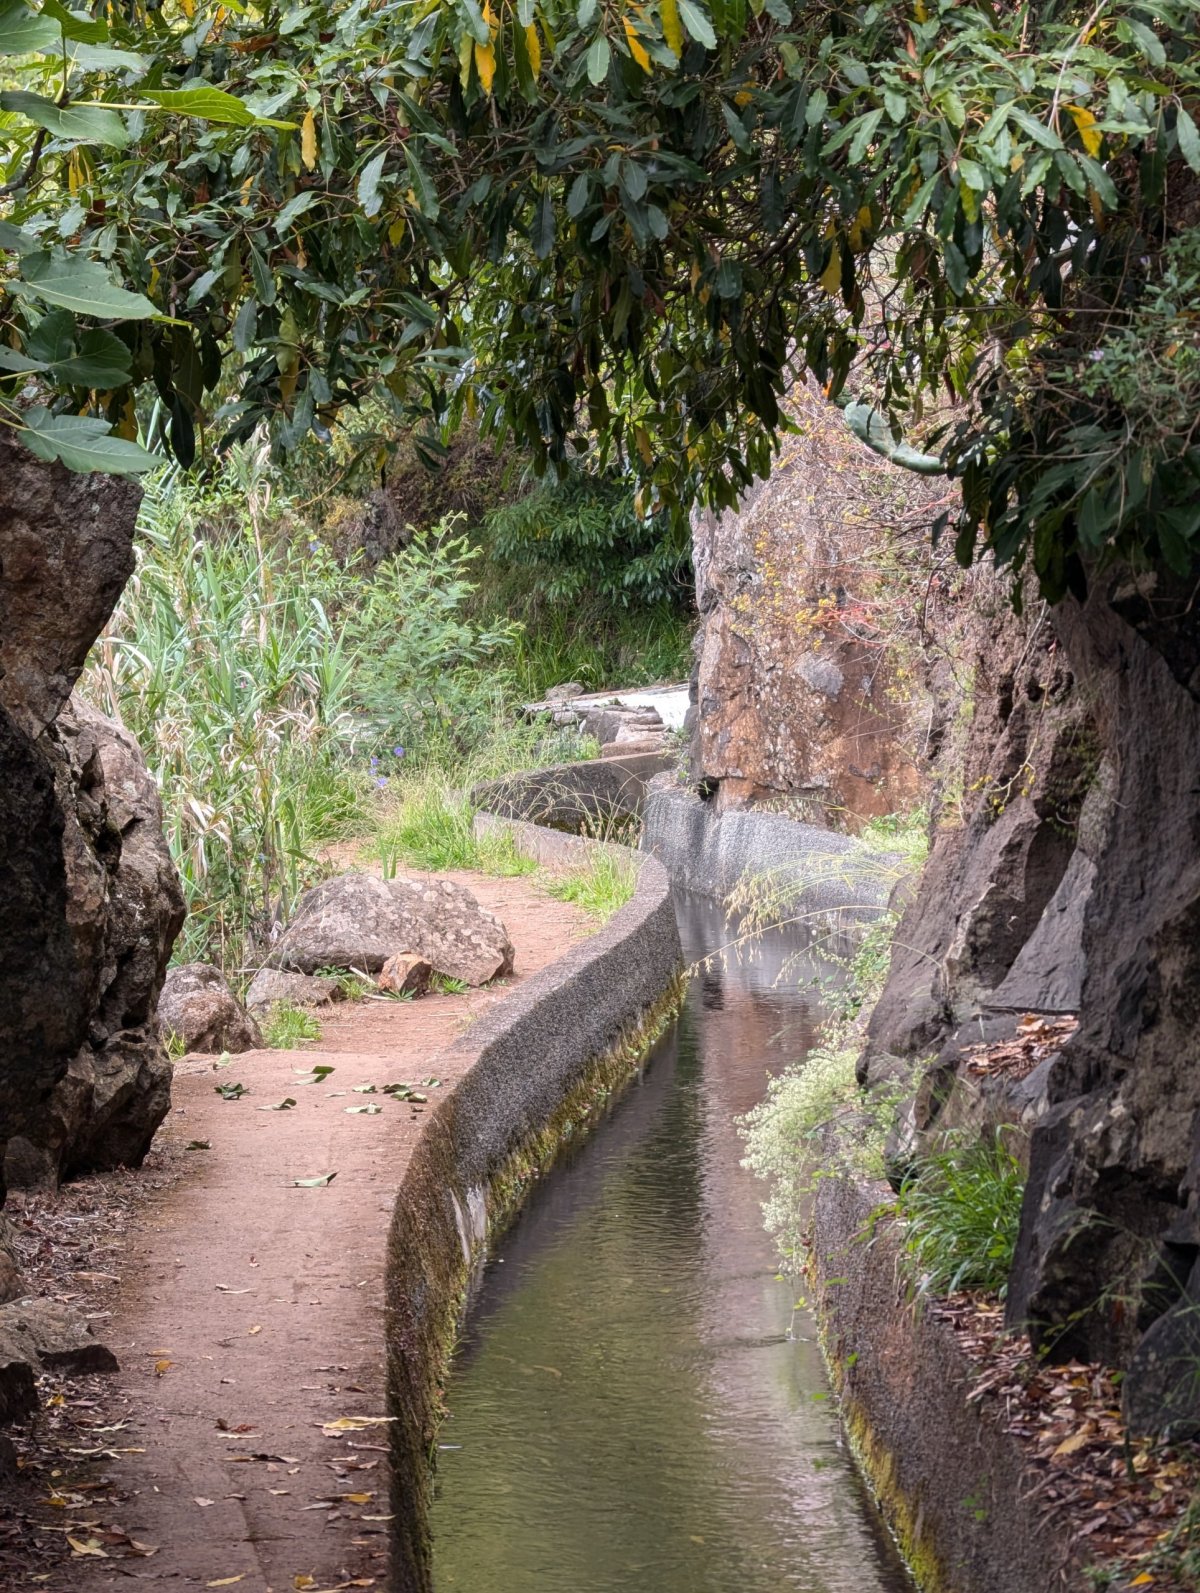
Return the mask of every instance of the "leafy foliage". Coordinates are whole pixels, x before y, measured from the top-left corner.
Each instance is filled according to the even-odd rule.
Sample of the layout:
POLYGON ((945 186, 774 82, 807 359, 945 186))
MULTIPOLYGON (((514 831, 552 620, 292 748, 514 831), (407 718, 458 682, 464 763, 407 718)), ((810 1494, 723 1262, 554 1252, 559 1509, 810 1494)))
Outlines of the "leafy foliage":
POLYGON ((340 568, 317 539, 303 536, 257 455, 240 450, 228 475, 206 494, 189 493, 178 480, 155 485, 144 500, 138 568, 107 634, 95 648, 82 686, 97 705, 126 724, 142 744, 163 795, 166 836, 184 884, 190 914, 177 952, 182 958, 210 957, 236 970, 318 872, 322 847, 365 826, 370 803, 406 763, 448 743, 443 715, 455 707, 454 746, 488 738, 504 687, 502 635, 481 633, 458 614, 470 592, 468 551, 452 537, 415 546, 367 576, 355 565, 340 568), (398 724, 413 738, 396 740, 398 724))
POLYGON ((892 1210, 907 1221, 904 1239, 906 1261, 918 1292, 945 1295, 964 1289, 1004 1295, 1018 1235, 1025 1173, 1000 1133, 968 1144, 956 1144, 922 1161, 906 1179, 892 1210))
POLYGON ((476 415, 485 435, 516 436, 541 470, 562 470, 591 436, 600 459, 640 478, 643 508, 725 505, 769 465, 781 428, 780 396, 799 367, 884 416, 894 438, 920 424, 931 395, 951 394, 957 413, 930 439, 965 489, 956 552, 1031 561, 1051 598, 1080 583, 1086 560, 1112 553, 1190 564, 1196 538, 1196 452, 1189 441, 1148 449, 1114 444, 1104 395, 1056 404, 1054 382, 1135 321, 1175 233, 1192 227, 1200 166, 1198 0, 996 5, 992 0, 795 4, 782 0, 509 0, 221 6, 215 0, 115 1, 99 19, 67 11, 58 0, 0 0, 6 86, 0 99, 6 301, 0 339, 22 367, 6 378, 8 420, 72 463, 140 468, 132 395, 146 384, 158 395, 154 423, 186 464, 211 423, 218 437, 245 438, 265 419, 284 448, 381 388, 408 418, 425 417, 429 458, 462 414, 476 415), (40 326, 58 309, 72 317, 69 351, 33 346, 40 326))

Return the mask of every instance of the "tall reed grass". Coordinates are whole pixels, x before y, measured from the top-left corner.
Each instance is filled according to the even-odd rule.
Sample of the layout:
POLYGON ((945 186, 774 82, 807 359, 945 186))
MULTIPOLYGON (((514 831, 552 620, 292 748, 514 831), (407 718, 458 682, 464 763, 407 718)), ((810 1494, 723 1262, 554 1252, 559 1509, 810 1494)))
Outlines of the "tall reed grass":
POLYGON ((465 620, 472 551, 443 528, 373 571, 339 564, 277 494, 260 454, 238 452, 217 488, 201 493, 170 473, 147 490, 141 518, 137 568, 108 631, 94 650, 82 683, 86 696, 136 735, 162 790, 167 837, 184 885, 190 914, 176 955, 211 958, 235 972, 252 962, 299 892, 321 871, 320 854, 329 843, 366 829, 373 797, 416 757, 448 759, 486 741, 506 712, 511 684, 504 667, 514 628, 465 620))

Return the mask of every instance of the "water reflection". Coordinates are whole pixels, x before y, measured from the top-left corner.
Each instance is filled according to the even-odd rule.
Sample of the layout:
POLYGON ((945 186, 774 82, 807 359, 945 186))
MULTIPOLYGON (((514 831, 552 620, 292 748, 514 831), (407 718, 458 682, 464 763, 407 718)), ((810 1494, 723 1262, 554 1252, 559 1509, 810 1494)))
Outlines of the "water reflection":
MULTIPOLYGON (((744 959, 728 958, 693 981, 682 1020, 599 1130, 547 1179, 489 1267, 450 1386, 433 1522, 437 1593, 695 1593, 900 1593, 909 1585, 868 1506, 842 1446, 809 1320, 799 1318, 791 1340, 792 1291, 776 1278, 772 1251, 760 1223, 761 1187, 743 1170, 735 1117, 763 1097, 767 1075, 810 1047, 818 1014, 804 967, 791 967, 786 988, 775 979, 797 944, 778 935, 744 959)), ((721 944, 728 932, 711 907, 681 901, 680 930, 691 959, 721 944)))

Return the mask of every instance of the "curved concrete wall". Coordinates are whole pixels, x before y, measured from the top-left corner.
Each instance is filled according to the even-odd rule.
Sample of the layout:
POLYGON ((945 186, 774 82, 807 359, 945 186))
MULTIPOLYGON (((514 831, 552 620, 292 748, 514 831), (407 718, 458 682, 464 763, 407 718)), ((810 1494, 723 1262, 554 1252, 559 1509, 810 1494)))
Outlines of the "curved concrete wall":
POLYGON ((490 1228, 512 1214, 527 1183, 541 1164, 637 1066, 656 1024, 675 1008, 683 963, 667 873, 654 859, 642 859, 635 896, 596 935, 577 945, 474 1024, 451 1048, 467 1068, 456 1087, 441 1101, 414 1152, 396 1200, 387 1256, 387 1350, 395 1526, 391 1583, 394 1593, 428 1593, 431 1584, 427 1514, 433 1442, 440 1410, 440 1380, 448 1362, 469 1278, 490 1228))
POLYGON ((791 909, 831 916, 848 926, 857 920, 869 921, 881 910, 904 871, 900 856, 870 852, 850 836, 767 812, 743 809, 721 813, 671 778, 660 776, 649 782, 643 809, 642 849, 663 863, 675 884, 723 902, 745 876, 770 877, 772 891, 791 909))

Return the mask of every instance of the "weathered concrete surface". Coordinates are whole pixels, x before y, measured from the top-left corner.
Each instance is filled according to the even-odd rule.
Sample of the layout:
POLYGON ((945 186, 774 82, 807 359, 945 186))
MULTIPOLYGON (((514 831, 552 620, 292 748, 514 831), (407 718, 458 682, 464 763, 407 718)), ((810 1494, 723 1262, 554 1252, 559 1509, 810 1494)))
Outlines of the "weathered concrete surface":
POLYGON ((703 801, 668 775, 650 783, 643 819, 642 850, 657 858, 681 887, 723 901, 747 877, 763 879, 782 909, 813 915, 833 915, 845 927, 877 917, 905 872, 900 857, 870 853, 850 836, 766 811, 719 811, 714 803, 703 801))
POLYGON ((1074 1561, 1059 1529, 1043 1527, 1027 1498, 1031 1481, 1019 1447, 987 1401, 972 1400, 972 1373, 949 1328, 903 1300, 897 1243, 885 1221, 868 1230, 873 1211, 892 1196, 888 1187, 829 1176, 819 1181, 815 1198, 813 1266, 827 1357, 854 1451, 925 1593, 1062 1593, 1063 1587, 1081 1587, 1074 1561))
POLYGON ((551 828, 596 837, 606 837, 622 821, 641 817, 649 782, 671 765, 672 759, 658 751, 551 766, 479 784, 471 792, 472 803, 478 810, 551 828))
POLYGON ((391 1583, 394 1593, 429 1593, 430 1567, 426 1522, 430 1446, 438 1421, 438 1381, 446 1361, 465 1282, 486 1238, 490 1221, 513 1210, 523 1179, 586 1116, 589 1108, 636 1065, 638 1026, 668 999, 679 977, 682 957, 667 874, 655 860, 642 860, 636 896, 595 936, 570 951, 477 1023, 450 1050, 460 1081, 439 1107, 411 1160, 396 1202, 388 1253, 389 1406, 393 1416, 393 1508, 397 1517, 391 1583))

